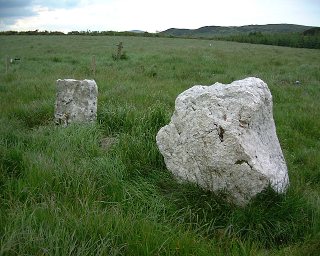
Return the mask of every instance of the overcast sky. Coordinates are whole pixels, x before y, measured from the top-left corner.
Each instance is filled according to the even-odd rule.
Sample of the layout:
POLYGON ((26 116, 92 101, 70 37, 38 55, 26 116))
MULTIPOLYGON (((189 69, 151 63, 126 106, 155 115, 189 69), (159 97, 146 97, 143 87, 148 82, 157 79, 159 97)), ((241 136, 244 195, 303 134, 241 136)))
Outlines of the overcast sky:
POLYGON ((255 24, 266 24, 285 23, 315 26, 320 26, 320 0, 195 0, 100 0, 0 0, 0 31, 9 30, 23 31, 36 29, 43 30, 68 32, 74 30, 83 30, 100 31, 113 30, 117 31, 140 30, 151 32, 161 31, 171 28, 187 28, 192 29, 210 25, 225 26, 237 26, 255 24))

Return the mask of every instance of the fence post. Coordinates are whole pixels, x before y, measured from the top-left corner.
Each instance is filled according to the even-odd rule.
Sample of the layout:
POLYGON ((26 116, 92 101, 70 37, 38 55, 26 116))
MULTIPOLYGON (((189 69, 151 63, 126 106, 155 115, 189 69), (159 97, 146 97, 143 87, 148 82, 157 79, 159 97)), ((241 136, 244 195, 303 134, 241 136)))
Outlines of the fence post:
POLYGON ((6 74, 8 73, 9 67, 9 62, 10 64, 9 60, 10 62, 9 56, 6 56, 5 64, 6 66, 6 74))
POLYGON ((93 75, 93 77, 95 77, 96 71, 96 59, 95 55, 93 55, 91 64, 93 75))
POLYGON ((117 54, 117 59, 119 60, 120 59, 122 55, 123 43, 121 42, 117 45, 118 49, 117 54))

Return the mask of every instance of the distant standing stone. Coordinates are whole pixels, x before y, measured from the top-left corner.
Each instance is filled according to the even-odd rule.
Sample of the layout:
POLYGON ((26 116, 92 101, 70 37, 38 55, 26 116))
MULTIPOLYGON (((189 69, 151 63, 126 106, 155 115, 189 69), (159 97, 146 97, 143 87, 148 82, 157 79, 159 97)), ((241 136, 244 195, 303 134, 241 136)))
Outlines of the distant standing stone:
POLYGON ((157 144, 168 168, 178 180, 193 182, 206 189, 216 192, 225 192, 231 201, 238 205, 245 205, 253 197, 270 185, 276 192, 284 193, 289 184, 287 168, 276 133, 272 110, 272 97, 267 84, 257 78, 251 77, 225 85, 219 83, 209 86, 197 85, 180 94, 176 100, 174 113, 169 124, 160 129, 156 137, 157 144))
POLYGON ((60 80, 60 79, 56 81, 57 91, 55 107, 55 122, 58 124, 67 125, 71 123, 78 122, 91 122, 96 120, 97 112, 97 102, 98 90, 96 82, 93 80, 82 80, 66 79, 60 80))

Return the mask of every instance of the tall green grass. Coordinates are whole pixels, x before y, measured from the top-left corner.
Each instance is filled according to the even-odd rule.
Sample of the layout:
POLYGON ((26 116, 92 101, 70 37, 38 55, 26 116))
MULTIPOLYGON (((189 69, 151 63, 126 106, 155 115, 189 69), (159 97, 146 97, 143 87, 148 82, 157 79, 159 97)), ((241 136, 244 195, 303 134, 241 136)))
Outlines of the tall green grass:
POLYGON ((320 54, 318 50, 297 49, 226 42, 212 42, 195 40, 160 38, 60 36, 0 36, 0 58, 4 59, 6 55, 20 57, 21 61, 10 66, 9 72, 5 75, 5 66, 0 66, 0 136, 0 255, 302 255, 315 255, 319 252, 320 228, 319 182, 320 178, 320 120, 320 73, 319 68, 320 54), (155 136, 158 130, 170 120, 176 96, 184 90, 196 84, 228 83, 248 76, 256 76, 268 83, 273 96, 275 121, 280 142, 288 165, 291 185, 286 195, 278 195, 268 189, 258 196, 246 208, 240 208, 225 202, 221 197, 201 189, 194 185, 178 183, 167 170, 155 143, 155 136), (94 125, 73 125, 65 128, 53 125, 53 117, 55 94, 55 80, 61 78, 94 78, 99 86, 98 119, 94 125), (129 59, 113 61, 112 54, 121 40, 129 59), (90 67, 92 55, 96 56, 97 68, 95 78, 90 67), (300 81, 300 85, 295 84, 296 79, 300 81))

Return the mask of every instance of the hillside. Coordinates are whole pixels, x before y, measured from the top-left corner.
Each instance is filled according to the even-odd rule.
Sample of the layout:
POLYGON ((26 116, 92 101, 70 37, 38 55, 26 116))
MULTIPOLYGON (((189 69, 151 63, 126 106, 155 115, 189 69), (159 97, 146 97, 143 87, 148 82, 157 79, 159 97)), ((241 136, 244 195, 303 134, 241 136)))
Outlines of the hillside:
POLYGON ((209 26, 201 27, 197 29, 185 29, 171 28, 162 32, 160 34, 182 37, 206 37, 221 36, 225 36, 239 34, 246 34, 258 32, 265 33, 290 33, 294 32, 301 33, 311 28, 311 27, 307 26, 291 24, 268 24, 266 25, 257 25, 235 26, 226 27, 222 26, 209 26))

